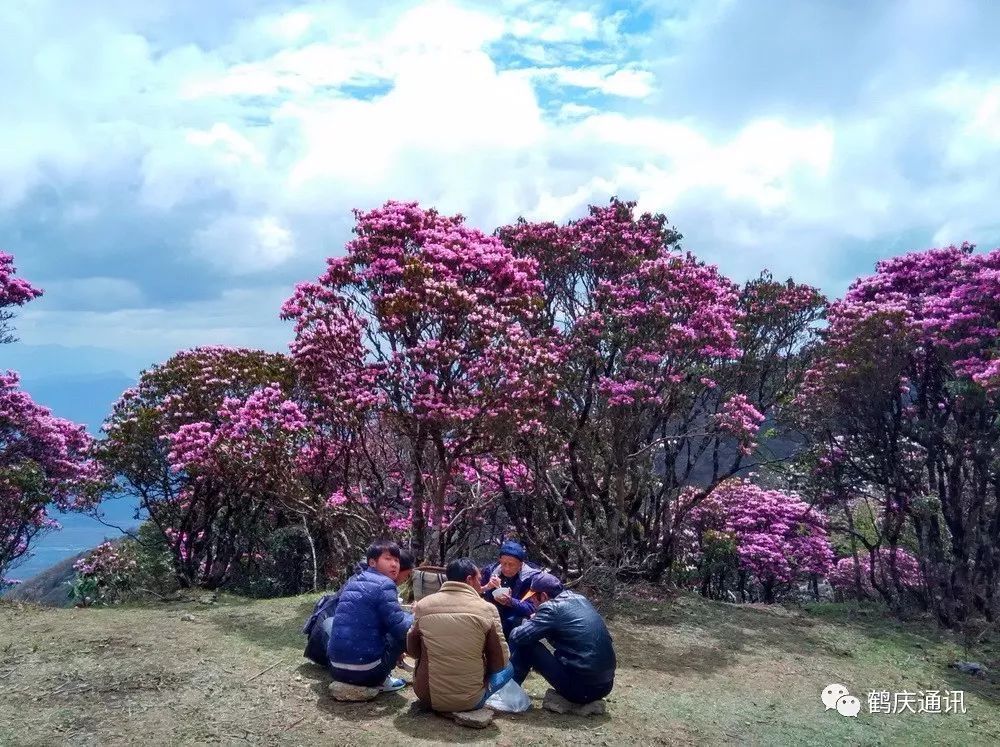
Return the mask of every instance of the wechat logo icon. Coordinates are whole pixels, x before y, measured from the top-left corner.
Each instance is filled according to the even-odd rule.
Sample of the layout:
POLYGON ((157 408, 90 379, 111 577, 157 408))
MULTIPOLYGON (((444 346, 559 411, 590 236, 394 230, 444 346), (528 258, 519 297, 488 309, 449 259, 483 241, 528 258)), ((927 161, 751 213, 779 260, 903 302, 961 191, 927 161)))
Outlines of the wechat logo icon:
POLYGON ((827 711, 835 708, 840 715, 847 717, 856 717, 861 709, 861 704, 858 698, 850 695, 846 687, 839 684, 830 684, 821 692, 821 699, 827 711))

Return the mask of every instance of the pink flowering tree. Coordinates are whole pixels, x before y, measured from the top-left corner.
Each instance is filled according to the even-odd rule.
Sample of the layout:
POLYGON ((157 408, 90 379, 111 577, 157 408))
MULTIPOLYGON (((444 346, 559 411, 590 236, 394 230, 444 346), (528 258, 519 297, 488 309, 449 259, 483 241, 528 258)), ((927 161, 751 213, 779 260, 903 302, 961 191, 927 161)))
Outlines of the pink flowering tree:
POLYGON ((755 467, 760 425, 793 388, 824 299, 812 288, 760 278, 740 289, 678 246, 680 236, 661 215, 635 215, 633 204, 614 200, 607 206, 590 208, 589 216, 562 226, 522 221, 497 231, 517 255, 536 259, 543 288, 543 321, 559 329, 563 348, 558 411, 543 438, 522 439, 521 461, 532 466, 536 491, 508 513, 535 517, 534 526, 548 529, 532 543, 535 548, 559 548, 560 565, 566 565, 571 546, 578 566, 599 562, 657 578, 672 567, 685 516, 724 479, 755 467), (689 503, 678 502, 683 488, 698 483, 700 492, 689 503))
POLYGON ((14 314, 12 307, 21 306, 42 295, 42 291, 22 278, 16 277, 16 270, 13 256, 0 251, 0 344, 14 342, 12 324, 14 314))
MULTIPOLYGON (((809 373, 796 403, 803 424, 818 442, 830 445, 825 458, 835 465, 844 492, 830 491, 837 500, 852 500, 852 486, 862 485, 873 501, 881 544, 866 548, 870 556, 900 547, 911 537, 937 616, 944 625, 959 626, 976 614, 994 621, 1000 613, 1000 502, 997 498, 1000 481, 1000 429, 997 424, 1000 407, 995 372, 1000 349, 1000 302, 996 291, 1000 268, 1000 250, 976 255, 968 244, 910 254, 878 263, 875 274, 855 281, 844 298, 831 306, 823 351, 809 373)), ((901 569, 887 566, 894 585, 905 588, 901 569)), ((878 589, 877 564, 869 563, 869 583, 878 589)))
POLYGON ((120 603, 133 591, 137 562, 129 547, 123 543, 104 542, 75 563, 73 567, 76 577, 71 589, 71 597, 77 606, 87 606, 120 603))
MULTIPOLYGON (((52 415, 50 410, 35 403, 27 392, 21 390, 18 374, 9 371, 0 375, 0 585, 9 584, 3 575, 29 553, 32 542, 44 533, 58 528, 58 524, 48 513, 52 506, 65 510, 86 510, 98 503, 101 493, 100 473, 89 455, 91 440, 83 427, 52 415)), ((14 275, 13 257, 0 252, 0 342, 10 342, 12 338, 10 307, 21 305, 41 295, 41 291, 14 275)))
POLYGON ((83 427, 52 415, 50 410, 34 403, 29 395, 20 389, 17 374, 0 374, 0 575, 28 554, 32 542, 44 533, 59 528, 58 523, 47 513, 52 505, 62 510, 88 510, 101 499, 100 473, 88 453, 92 441, 83 427))
POLYGON ((865 554, 856 559, 852 557, 846 557, 839 560, 828 575, 829 582, 838 593, 845 598, 866 599, 877 599, 883 594, 879 589, 889 589, 897 582, 906 589, 919 593, 923 586, 923 577, 918 560, 910 553, 900 548, 881 548, 874 555, 875 563, 872 562, 872 556, 865 554))
POLYGON ((825 516, 794 494, 764 488, 745 480, 733 479, 722 483, 710 495, 691 510, 687 517, 693 530, 691 551, 684 560, 697 564, 702 594, 722 597, 731 587, 737 591, 741 600, 746 602, 752 587, 758 588, 763 602, 774 602, 779 594, 792 588, 796 582, 813 579, 827 574, 833 566, 833 550, 827 535, 825 516))
POLYGON ((439 527, 431 526, 428 518, 445 516, 448 495, 459 461, 494 450, 514 435, 543 428, 543 415, 554 399, 555 366, 559 353, 552 334, 541 333, 537 320, 541 291, 533 259, 517 258, 500 241, 465 225, 461 216, 445 216, 412 203, 390 202, 371 212, 356 212, 355 238, 348 244, 346 256, 329 259, 327 270, 316 283, 300 284, 283 309, 283 316, 296 322, 292 354, 310 396, 322 404, 325 419, 355 428, 374 418, 388 424, 401 441, 413 549, 417 557, 442 558, 447 547, 439 527))
MULTIPOLYGON (((286 356, 254 350, 206 347, 185 351, 143 373, 137 386, 123 393, 104 425, 105 438, 99 443, 98 454, 107 472, 114 477, 119 490, 138 499, 139 506, 167 539, 180 583, 215 588, 230 578, 238 562, 259 551, 262 537, 284 505, 275 499, 274 485, 284 480, 285 465, 274 455, 300 446, 303 417, 297 405, 286 400, 295 378, 286 356), (269 469, 278 465, 278 474, 268 474, 269 469)), ((280 495, 291 504, 301 496, 283 491, 280 495)))

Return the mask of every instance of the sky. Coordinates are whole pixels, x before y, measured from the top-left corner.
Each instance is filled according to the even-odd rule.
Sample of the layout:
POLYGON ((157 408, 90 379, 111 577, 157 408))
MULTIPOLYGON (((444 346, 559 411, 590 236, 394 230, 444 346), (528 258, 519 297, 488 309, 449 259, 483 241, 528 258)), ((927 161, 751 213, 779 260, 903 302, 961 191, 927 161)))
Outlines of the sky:
MULTIPOLYGON (((17 369, 36 400, 96 431, 114 399, 143 369, 183 348, 216 343, 284 351, 291 329, 277 314, 296 283, 316 278, 350 238, 353 208, 370 209, 392 198, 456 212, 487 232, 518 217, 566 222, 616 194, 665 215, 684 235, 683 247, 740 281, 763 270, 813 284, 834 298, 881 257, 969 240, 986 249, 1000 245, 1000 44, 1000 4, 976 2, 769 1, 646 2, 551 0, 285 2, 281 0, 101 0, 3 0, 0 11, 0 249, 13 254, 20 274, 46 291, 15 320, 21 342, 0 348, 0 367, 17 369)), ((67 545, 66 534, 41 548, 84 546, 105 530, 88 524, 91 533, 67 545)))

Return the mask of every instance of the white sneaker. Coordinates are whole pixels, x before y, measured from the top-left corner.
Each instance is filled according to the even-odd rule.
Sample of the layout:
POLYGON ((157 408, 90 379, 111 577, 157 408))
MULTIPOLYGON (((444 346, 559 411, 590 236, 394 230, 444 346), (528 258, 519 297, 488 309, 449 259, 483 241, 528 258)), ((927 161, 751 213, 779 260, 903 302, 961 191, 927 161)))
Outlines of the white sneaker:
POLYGON ((406 682, 401 679, 392 677, 390 674, 379 688, 379 692, 394 692, 402 689, 406 686, 406 682))

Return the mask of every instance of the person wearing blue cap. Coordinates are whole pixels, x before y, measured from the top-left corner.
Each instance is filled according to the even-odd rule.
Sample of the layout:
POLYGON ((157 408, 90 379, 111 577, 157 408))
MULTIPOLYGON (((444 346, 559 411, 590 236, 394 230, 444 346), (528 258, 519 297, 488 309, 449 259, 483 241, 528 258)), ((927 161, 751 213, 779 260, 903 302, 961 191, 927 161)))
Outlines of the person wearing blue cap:
POLYGON ((537 610, 531 619, 514 629, 508 638, 515 681, 522 684, 532 668, 546 679, 559 695, 574 703, 583 704, 604 698, 613 689, 616 661, 612 639, 602 617, 588 600, 580 594, 564 589, 559 579, 549 573, 538 573, 533 577, 530 588, 538 600, 537 610), (552 652, 542 642, 543 638, 552 646, 552 652))
POLYGON ((535 607, 531 600, 530 586, 532 579, 541 571, 526 562, 527 556, 525 548, 516 541, 508 540, 501 545, 498 561, 482 569, 480 578, 484 598, 498 607, 505 638, 509 638, 513 629, 534 613, 535 607), (495 592, 500 588, 509 590, 509 592, 495 592))

